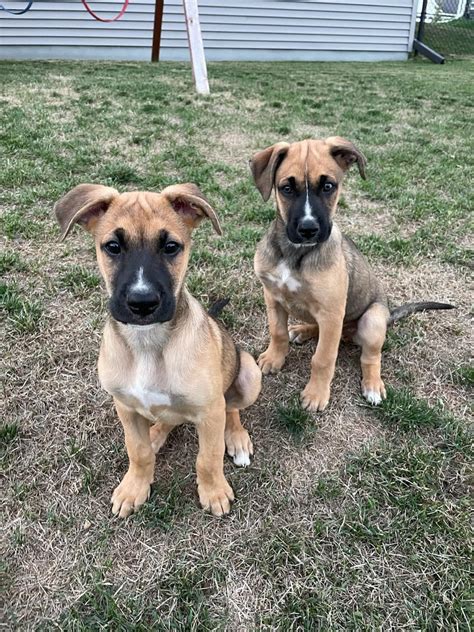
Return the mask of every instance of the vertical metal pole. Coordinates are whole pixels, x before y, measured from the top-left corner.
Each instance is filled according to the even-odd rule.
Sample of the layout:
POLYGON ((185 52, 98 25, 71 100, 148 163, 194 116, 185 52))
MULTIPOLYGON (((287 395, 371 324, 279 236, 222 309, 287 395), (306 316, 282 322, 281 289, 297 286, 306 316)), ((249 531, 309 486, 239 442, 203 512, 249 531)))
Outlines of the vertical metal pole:
POLYGON ((426 15, 426 12, 428 0, 423 0, 422 8, 420 16, 420 20, 418 28, 417 37, 418 41, 422 42, 423 40, 424 31, 426 15))
POLYGON ((209 86, 207 76, 207 70, 199 18, 198 5, 197 0, 183 0, 186 24, 192 67, 196 90, 200 94, 209 94, 209 86))
POLYGON ((470 8, 471 0, 467 0, 463 16, 464 19, 470 19, 470 8))
POLYGON ((164 0, 155 0, 155 10, 154 19, 153 38, 152 45, 151 62, 158 62, 159 60, 161 40, 162 25, 164 2, 164 0))

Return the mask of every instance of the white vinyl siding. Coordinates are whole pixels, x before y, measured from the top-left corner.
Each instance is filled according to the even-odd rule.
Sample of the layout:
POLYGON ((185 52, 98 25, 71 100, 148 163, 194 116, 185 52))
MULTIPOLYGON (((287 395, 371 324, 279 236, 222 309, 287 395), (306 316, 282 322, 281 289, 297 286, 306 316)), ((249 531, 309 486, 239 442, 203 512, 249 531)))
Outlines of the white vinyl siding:
MULTIPOLYGON (((414 0, 366 0, 362 1, 336 0, 325 2, 318 0, 199 0, 199 7, 206 57, 209 61, 230 60, 405 60, 411 47, 413 32, 414 0)), ((101 23, 93 20, 78 0, 63 2, 47 2, 37 0, 30 12, 22 16, 12 16, 0 11, 0 58, 150 60, 151 53, 155 0, 130 0, 128 11, 122 19, 114 23, 101 23)), ((189 56, 182 4, 182 0, 165 0, 160 60, 189 61, 189 56)), ((119 10, 122 1, 90 0, 91 7, 100 15, 111 16, 119 10)), ((13 8, 25 7, 25 3, 14 0, 1 0, 13 8)))
MULTIPOLYGON (((57 59, 81 59, 150 60, 151 53, 155 0, 131 0, 127 12, 119 21, 112 23, 102 23, 95 20, 86 11, 80 1, 74 0, 63 2, 46 2, 38 0, 29 12, 22 16, 13 16, 0 12, 0 58, 57 59)), ((122 5, 122 0, 107 2, 103 0, 90 0, 89 4, 96 13, 105 17, 111 17, 117 13, 122 5)), ((26 3, 13 0, 1 0, 6 6, 15 8, 24 7, 26 3)))

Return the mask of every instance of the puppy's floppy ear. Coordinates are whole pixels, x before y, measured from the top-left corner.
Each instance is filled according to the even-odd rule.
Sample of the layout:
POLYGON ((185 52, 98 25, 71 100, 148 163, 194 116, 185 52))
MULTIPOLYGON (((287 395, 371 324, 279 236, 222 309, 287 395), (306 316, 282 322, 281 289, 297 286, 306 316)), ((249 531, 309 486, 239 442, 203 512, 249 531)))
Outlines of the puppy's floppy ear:
POLYGON ((190 183, 182 184, 172 185, 165 188, 162 193, 169 201, 174 210, 191 229, 195 228, 200 222, 205 217, 209 218, 216 233, 222 236, 222 230, 217 215, 200 190, 195 184, 190 183))
POLYGON ((365 169, 367 162, 365 157, 355 145, 350 141, 341 137, 334 136, 327 138, 325 142, 330 146, 330 153, 343 170, 346 171, 350 168, 353 163, 357 162, 359 172, 362 178, 366 180, 366 174, 365 169))
POLYGON ((278 167, 286 155, 290 145, 285 142, 280 142, 255 154, 250 161, 250 166, 255 183, 265 202, 269 199, 274 183, 275 174, 278 167))
POLYGON ((79 223, 89 232, 93 232, 98 221, 107 210, 111 202, 120 194, 114 188, 93 184, 82 184, 77 186, 70 191, 55 204, 54 211, 61 228, 61 240, 65 239, 75 223, 79 223))

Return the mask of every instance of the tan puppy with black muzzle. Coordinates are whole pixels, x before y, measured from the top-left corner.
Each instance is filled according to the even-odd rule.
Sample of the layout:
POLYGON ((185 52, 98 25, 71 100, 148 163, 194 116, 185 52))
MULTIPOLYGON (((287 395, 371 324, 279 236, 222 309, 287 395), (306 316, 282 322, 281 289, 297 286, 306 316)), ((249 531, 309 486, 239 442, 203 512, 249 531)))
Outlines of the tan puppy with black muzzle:
POLYGON ((311 377, 301 395, 303 408, 315 411, 323 411, 329 402, 331 385, 341 336, 348 337, 361 346, 362 394, 372 404, 378 404, 387 396, 381 376, 381 353, 388 325, 413 312, 431 309, 451 309, 451 305, 429 302, 407 304, 390 312, 384 289, 364 257, 350 239, 342 235, 334 220, 344 174, 352 164, 357 163, 360 174, 365 179, 366 160, 360 151, 348 140, 333 136, 324 140, 306 140, 291 144, 280 142, 256 154, 250 162, 255 184, 266 202, 275 190, 276 218, 258 246, 255 258, 255 271, 263 285, 271 339, 267 349, 257 361, 264 375, 282 369, 289 347, 289 340, 299 343, 314 337, 319 338, 311 364, 311 377), (288 315, 304 322, 288 328, 288 315))
POLYGON ((237 465, 248 466, 253 449, 248 433, 241 425, 239 411, 255 402, 261 389, 261 373, 251 355, 237 349, 229 335, 203 308, 185 287, 185 276, 190 254, 192 229, 205 217, 210 219, 216 232, 222 234, 215 212, 195 185, 185 184, 167 187, 162 193, 140 192, 119 193, 112 187, 84 183, 70 191, 54 206, 64 239, 76 222, 94 235, 98 264, 108 290, 110 316, 104 330, 98 366, 102 387, 113 396, 116 409, 123 426, 130 468, 112 495, 113 513, 125 518, 147 500, 154 475, 155 456, 174 427, 186 421, 196 424, 199 441, 199 449, 196 468, 199 499, 202 506, 218 516, 229 513, 234 494, 224 475, 223 462, 225 447, 237 465))

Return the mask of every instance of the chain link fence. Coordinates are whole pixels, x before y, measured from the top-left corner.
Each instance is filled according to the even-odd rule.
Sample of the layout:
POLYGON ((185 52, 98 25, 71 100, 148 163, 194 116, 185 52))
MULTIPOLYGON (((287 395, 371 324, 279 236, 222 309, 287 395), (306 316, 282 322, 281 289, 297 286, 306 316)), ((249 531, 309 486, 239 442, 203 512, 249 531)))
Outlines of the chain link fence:
POLYGON ((446 59, 474 56, 474 11, 473 0, 419 0, 417 19, 416 36, 419 41, 446 59))

